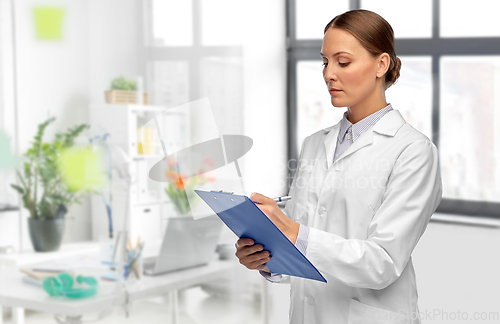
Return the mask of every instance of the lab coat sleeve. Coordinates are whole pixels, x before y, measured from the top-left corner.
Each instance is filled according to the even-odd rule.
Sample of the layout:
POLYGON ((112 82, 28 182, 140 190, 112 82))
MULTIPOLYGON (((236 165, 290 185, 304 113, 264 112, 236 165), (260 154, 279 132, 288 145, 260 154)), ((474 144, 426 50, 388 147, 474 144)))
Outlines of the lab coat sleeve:
POLYGON ((264 278, 270 282, 275 283, 279 283, 281 280, 282 279, 282 275, 280 274, 272 273, 264 272, 266 271, 259 270, 259 272, 264 278))
POLYGON ((383 195, 381 205, 375 213, 368 229, 368 235, 366 240, 354 239, 346 239, 338 235, 313 228, 310 228, 307 257, 318 269, 322 274, 331 276, 352 287, 376 289, 383 289, 399 278, 406 266, 413 250, 426 228, 431 216, 435 211, 441 200, 442 194, 442 186, 437 147, 430 141, 426 139, 411 143, 400 155, 389 177, 383 195))
MULTIPOLYGON (((309 231, 309 227, 306 226, 301 224, 299 230, 298 236, 295 245, 300 252, 305 255, 306 253, 307 246, 307 242, 309 231)), ((259 269, 260 274, 269 281, 273 283, 280 283, 283 277, 283 275, 282 274, 278 274, 272 273, 270 274, 264 271, 260 270, 259 269)), ((286 278, 287 280, 290 278, 286 278)))

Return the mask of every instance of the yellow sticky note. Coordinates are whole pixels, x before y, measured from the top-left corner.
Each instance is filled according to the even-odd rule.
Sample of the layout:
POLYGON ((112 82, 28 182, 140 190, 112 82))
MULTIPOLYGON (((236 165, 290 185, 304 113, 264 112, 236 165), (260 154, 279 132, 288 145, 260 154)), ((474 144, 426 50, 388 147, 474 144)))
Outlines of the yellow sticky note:
POLYGON ((37 7, 33 9, 34 15, 34 19, 37 39, 42 40, 61 40, 62 36, 64 9, 55 7, 37 7))
POLYGON ((84 189, 97 189, 103 186, 104 180, 102 161, 99 153, 91 149, 91 147, 86 147, 84 148, 73 148, 65 150, 61 155, 60 160, 60 165, 63 175, 63 179, 65 183, 71 191, 78 191, 84 189))

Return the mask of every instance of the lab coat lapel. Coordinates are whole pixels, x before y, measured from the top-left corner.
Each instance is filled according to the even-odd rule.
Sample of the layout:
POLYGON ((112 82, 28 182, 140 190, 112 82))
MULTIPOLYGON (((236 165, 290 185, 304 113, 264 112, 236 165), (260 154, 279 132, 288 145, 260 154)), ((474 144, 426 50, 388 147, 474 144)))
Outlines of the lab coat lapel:
POLYGON ((335 162, 336 163, 347 156, 372 143, 373 141, 373 133, 372 128, 370 128, 362 134, 361 135, 358 139, 351 144, 345 151, 335 162))
MULTIPOLYGON (((401 126, 406 122, 398 110, 394 109, 387 113, 372 127, 366 131, 355 141, 348 148, 335 162, 336 163, 347 156, 359 150, 364 147, 372 144, 374 135, 374 132, 380 134, 390 136, 394 136, 401 126)), ((325 138, 324 142, 325 146, 328 169, 332 166, 337 143, 337 139, 340 129, 340 122, 330 128, 325 129, 325 131, 329 131, 325 138)))
POLYGON ((327 169, 329 169, 333 162, 334 155, 337 143, 337 140, 341 125, 341 121, 335 125, 330 127, 330 128, 325 129, 325 132, 327 132, 326 136, 324 140, 324 144, 325 148, 326 156, 327 169))

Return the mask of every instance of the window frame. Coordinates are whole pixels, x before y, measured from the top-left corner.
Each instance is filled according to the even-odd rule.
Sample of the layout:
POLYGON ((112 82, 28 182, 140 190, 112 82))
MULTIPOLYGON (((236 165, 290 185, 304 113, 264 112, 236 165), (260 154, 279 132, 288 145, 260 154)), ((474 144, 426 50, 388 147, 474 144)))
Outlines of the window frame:
POLYGON ((202 23, 201 0, 192 0, 193 30, 193 46, 152 46, 151 41, 152 19, 150 14, 152 9, 152 0, 144 0, 140 16, 142 19, 139 24, 142 29, 139 34, 140 36, 139 42, 140 46, 139 57, 139 67, 141 75, 147 75, 147 66, 148 62, 161 61, 172 61, 183 60, 188 62, 188 81, 189 87, 188 100, 193 101, 202 98, 201 91, 201 85, 199 81, 201 73, 201 68, 200 63, 203 58, 218 57, 231 57, 240 58, 244 55, 242 46, 224 45, 219 46, 205 45, 202 44, 202 23))
MULTIPOLYGON (((430 56, 432 60, 432 140, 439 149, 440 115, 440 59, 444 56, 476 56, 499 55, 498 45, 500 41, 500 37, 472 37, 456 38, 440 37, 440 0, 432 0, 432 38, 399 38, 395 39, 397 56, 430 56)), ((297 40, 295 32, 296 28, 296 0, 290 0, 286 2, 287 34, 287 112, 287 153, 290 165, 287 183, 289 188, 296 168, 296 162, 299 155, 297 141, 297 63, 302 60, 319 60, 319 56, 322 40, 297 40)), ((495 202, 466 200, 443 198, 436 212, 462 216, 495 219, 500 219, 500 203, 495 202)), ((361 9, 361 0, 349 0, 349 10, 361 9)))

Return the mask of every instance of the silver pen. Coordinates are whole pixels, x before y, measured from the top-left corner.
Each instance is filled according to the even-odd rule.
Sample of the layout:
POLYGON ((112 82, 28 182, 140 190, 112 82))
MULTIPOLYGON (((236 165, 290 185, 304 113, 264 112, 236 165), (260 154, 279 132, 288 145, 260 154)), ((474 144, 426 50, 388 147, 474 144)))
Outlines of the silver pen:
POLYGON ((285 197, 280 197, 274 198, 272 199, 276 202, 284 202, 289 200, 293 198, 290 196, 283 196, 285 197))

